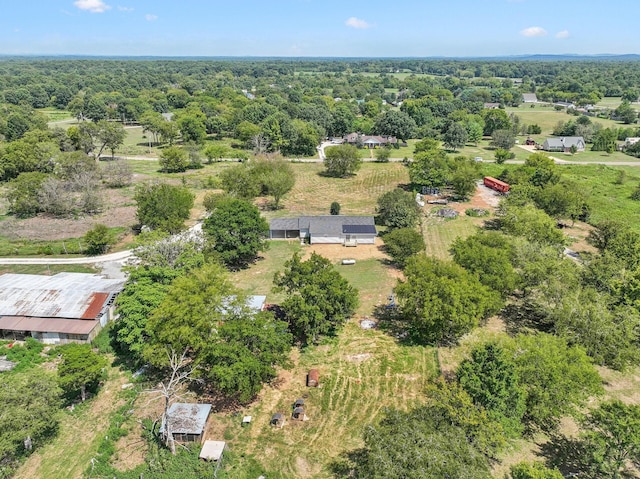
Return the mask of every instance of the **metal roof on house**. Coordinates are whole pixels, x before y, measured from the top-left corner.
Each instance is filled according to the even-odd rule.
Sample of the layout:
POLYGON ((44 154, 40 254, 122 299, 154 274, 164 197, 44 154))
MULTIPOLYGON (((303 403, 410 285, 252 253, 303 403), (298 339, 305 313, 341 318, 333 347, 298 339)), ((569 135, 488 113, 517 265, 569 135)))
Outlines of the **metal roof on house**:
POLYGON ((323 216, 303 216, 296 218, 285 218, 275 219, 270 222, 270 230, 286 230, 290 231, 295 230, 308 229, 311 235, 340 235, 345 233, 350 234, 356 233, 365 234, 376 234, 374 218, 370 216, 321 215, 323 216))
MULTIPOLYGON (((202 434, 212 407, 212 404, 179 403, 175 403, 168 409, 168 415, 171 426, 171 432, 174 434, 202 434)), ((163 422, 159 431, 164 432, 164 423, 163 422)))
POLYGON ((545 146, 552 148, 569 148, 574 145, 578 147, 580 143, 584 147, 584 141, 583 137, 579 136, 580 137, 573 137, 551 138, 547 138, 545 142, 545 146))
POLYGON ((52 276, 21 274, 7 274, 0 276, 0 316, 18 316, 44 318, 93 319, 99 316, 111 297, 122 290, 125 280, 106 279, 97 275, 81 273, 59 273, 52 276))

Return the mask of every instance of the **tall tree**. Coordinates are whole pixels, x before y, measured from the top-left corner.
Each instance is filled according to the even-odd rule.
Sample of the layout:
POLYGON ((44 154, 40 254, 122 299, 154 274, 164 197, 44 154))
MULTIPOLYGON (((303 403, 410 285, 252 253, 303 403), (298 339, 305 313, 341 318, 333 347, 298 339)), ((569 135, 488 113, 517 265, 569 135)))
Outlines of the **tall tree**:
POLYGON ((219 257, 224 264, 233 269, 245 267, 256 258, 259 252, 265 250, 268 246, 266 240, 269 230, 269 226, 256 207, 247 201, 228 197, 216 202, 215 207, 203 225, 203 230, 211 241, 213 250, 219 257))
POLYGON ((319 336, 325 334, 333 334, 354 313, 358 303, 358 290, 352 286, 334 268, 329 260, 313 252, 310 258, 303 262, 297 253, 285 263, 285 271, 275 274, 274 283, 277 291, 283 291, 288 295, 282 305, 288 319, 291 331, 298 340, 304 343, 311 343, 316 342, 319 336))
POLYGON ((448 127, 443 136, 443 141, 445 146, 455 151, 459 148, 463 147, 466 143, 468 138, 468 134, 466 128, 459 122, 454 122, 448 127))
POLYGON ((90 345, 86 344, 69 344, 58 348, 61 356, 61 361, 58 367, 58 381, 61 388, 70 398, 77 397, 79 394, 82 401, 86 401, 87 390, 91 391, 95 391, 101 378, 104 376, 104 370, 107 365, 106 359, 93 351, 90 345))
POLYGON ((390 229, 401 228, 412 228, 418 223, 420 216, 420 211, 413 194, 398 188, 396 188, 383 194, 378 198, 376 210, 378 214, 377 220, 379 224, 389 227, 390 229))
POLYGON ((504 349, 496 343, 488 343, 473 350, 470 359, 465 359, 460 365, 456 372, 460 385, 471 397, 476 404, 480 404, 488 411, 489 417, 500 423, 508 436, 516 438, 522 433, 523 427, 521 420, 525 412, 525 406, 526 392, 521 385, 515 364, 504 349))
POLYGON ((324 164, 328 175, 343 178, 353 174, 360 168, 362 161, 360 157, 356 146, 344 144, 344 145, 333 146, 325 148, 325 157, 324 164))
POLYGON ((402 140, 406 140, 412 138, 416 128, 416 122, 406 113, 399 110, 388 110, 376 119, 373 130, 376 134, 392 136, 402 140))
POLYGON ((456 264, 421 255, 409 259, 405 268, 405 280, 400 280, 395 288, 399 301, 403 317, 409 322, 411 332, 417 341, 432 344, 451 344, 478 325, 479 321, 497 311, 501 303, 497 293, 484 286, 472 275, 456 264))

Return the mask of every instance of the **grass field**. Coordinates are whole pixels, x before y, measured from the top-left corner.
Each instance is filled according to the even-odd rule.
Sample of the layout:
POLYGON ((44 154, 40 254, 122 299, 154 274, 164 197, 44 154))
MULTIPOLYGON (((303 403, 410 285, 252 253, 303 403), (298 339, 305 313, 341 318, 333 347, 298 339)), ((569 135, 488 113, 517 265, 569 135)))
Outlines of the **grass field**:
POLYGON ((478 227, 482 224, 483 219, 461 215, 457 218, 453 219, 445 219, 433 217, 427 217, 423 219, 423 233, 425 241, 427 254, 442 259, 449 259, 450 255, 449 250, 454 241, 458 238, 465 238, 474 234, 478 231, 478 227))
POLYGON ((401 163, 363 163, 361 168, 356 175, 346 178, 331 178, 322 175, 324 168, 321 163, 292 163, 296 176, 296 183, 292 191, 285 196, 283 203, 284 209, 274 212, 266 212, 267 217, 286 216, 304 214, 329 214, 329 206, 334 200, 341 204, 341 215, 374 214, 377 197, 385 192, 395 188, 399 184, 405 184, 409 182, 408 171, 401 163))
POLYGON ((44 114, 48 122, 52 122, 66 120, 74 118, 71 112, 65 110, 61 110, 53 108, 45 108, 36 110, 43 114, 44 114))
POLYGON ((86 273, 97 273, 96 268, 92 265, 67 265, 55 264, 53 265, 0 265, 0 274, 8 274, 6 273, 21 274, 51 275, 63 272, 86 273))
MULTIPOLYGON (((600 108, 616 109, 622 102, 622 97, 605 97, 600 101, 593 106, 600 108)), ((637 109, 635 110, 640 110, 640 103, 635 102, 631 103, 632 108, 637 109)))
POLYGON ((121 404, 118 397, 122 384, 127 381, 125 376, 119 368, 109 367, 107 372, 108 379, 95 398, 73 411, 63 410, 62 415, 59 434, 52 442, 39 449, 27 459, 14 476, 15 479, 49 478, 54 479, 80 479, 96 453, 99 444, 109 425, 109 414, 121 404))

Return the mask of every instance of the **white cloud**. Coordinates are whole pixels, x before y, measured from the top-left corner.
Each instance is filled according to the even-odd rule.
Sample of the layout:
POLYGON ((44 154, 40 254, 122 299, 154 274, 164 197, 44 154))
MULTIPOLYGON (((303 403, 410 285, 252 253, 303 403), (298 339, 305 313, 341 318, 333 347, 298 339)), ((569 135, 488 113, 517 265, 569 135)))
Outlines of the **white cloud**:
POLYGON ((367 21, 354 17, 351 17, 345 21, 345 25, 357 29, 366 29, 371 27, 371 23, 370 25, 367 21))
POLYGON ((118 5, 118 10, 124 12, 130 12, 134 11, 134 9, 133 7, 119 6, 118 5))
POLYGON ((102 13, 112 8, 101 0, 78 0, 74 2, 75 6, 81 10, 85 10, 94 13, 102 13))
POLYGON ((559 32, 555 35, 556 38, 561 39, 565 39, 570 37, 570 34, 568 30, 564 30, 559 32))
POLYGON ((158 19, 158 16, 153 14, 146 14, 145 17, 146 20, 150 22, 152 22, 158 19))
POLYGON ((547 31, 544 28, 536 26, 532 26, 524 29, 520 31, 520 34, 526 37, 542 37, 547 35, 547 31))

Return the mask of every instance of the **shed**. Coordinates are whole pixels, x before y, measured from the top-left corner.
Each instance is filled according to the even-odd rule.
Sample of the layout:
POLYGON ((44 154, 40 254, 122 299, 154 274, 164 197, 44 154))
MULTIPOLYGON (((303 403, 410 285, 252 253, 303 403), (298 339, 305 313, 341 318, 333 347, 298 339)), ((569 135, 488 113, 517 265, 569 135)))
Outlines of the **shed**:
POLYGON ((216 462, 221 461, 224 452, 226 448, 226 441, 220 441, 206 440, 204 443, 200 453, 199 458, 209 461, 214 461, 216 462))
POLYGON ((292 418, 298 420, 304 420, 305 415, 303 407, 295 407, 292 414, 292 418))
POLYGON ((312 369, 308 371, 307 380, 307 386, 310 387, 318 387, 319 385, 319 373, 317 369, 312 369))
POLYGON ((275 413, 272 417, 270 423, 273 426, 282 428, 284 426, 285 420, 284 415, 281 413, 275 413))
MULTIPOLYGON (((174 403, 167 412, 168 420, 170 426, 169 430, 173 435, 175 441, 180 443, 195 442, 201 442, 203 439, 203 435, 212 406, 211 404, 179 403, 174 403)), ((160 432, 164 435, 165 427, 164 420, 160 428, 160 432)))
POLYGON ((304 406, 305 402, 304 399, 300 398, 296 400, 294 404, 294 408, 295 408, 299 407, 304 406))

